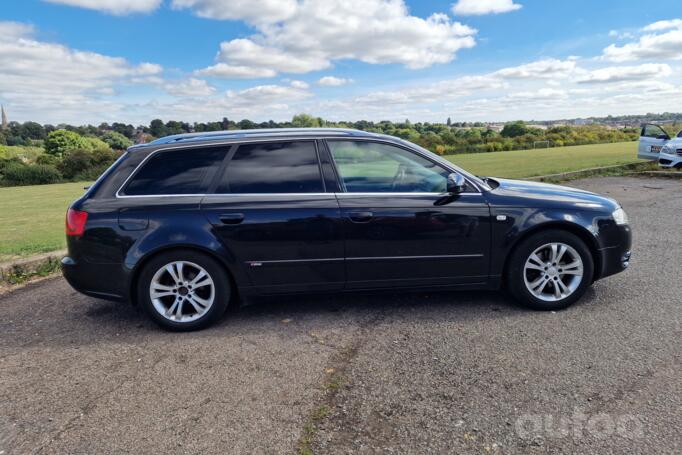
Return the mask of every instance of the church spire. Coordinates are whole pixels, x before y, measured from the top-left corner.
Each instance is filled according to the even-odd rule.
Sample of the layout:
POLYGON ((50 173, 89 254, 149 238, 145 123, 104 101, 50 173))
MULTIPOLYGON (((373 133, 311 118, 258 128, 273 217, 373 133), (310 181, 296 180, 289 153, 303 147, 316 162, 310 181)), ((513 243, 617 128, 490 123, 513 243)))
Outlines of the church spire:
POLYGON ((0 131, 1 130, 6 130, 8 127, 8 121, 7 116, 4 110, 4 106, 0 105, 1 117, 0 131))

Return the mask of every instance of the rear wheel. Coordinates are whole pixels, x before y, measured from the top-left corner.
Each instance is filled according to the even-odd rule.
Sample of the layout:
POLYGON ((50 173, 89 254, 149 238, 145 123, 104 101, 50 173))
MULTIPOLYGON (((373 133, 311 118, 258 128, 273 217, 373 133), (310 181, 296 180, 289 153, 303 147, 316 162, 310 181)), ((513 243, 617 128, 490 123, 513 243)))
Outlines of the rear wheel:
POLYGON ((178 250, 159 254, 147 263, 141 273, 138 283, 138 300, 156 323, 167 329, 179 331, 186 331, 204 328, 218 320, 223 314, 229 303, 230 295, 230 283, 225 271, 213 258, 199 252, 184 250, 178 250))
POLYGON ((526 239, 514 250, 507 276, 507 285, 512 295, 522 304, 535 309, 544 310, 555 310, 565 308, 580 299, 592 281, 594 267, 594 263, 590 250, 580 238, 568 232, 556 230, 551 230, 539 233, 526 239))

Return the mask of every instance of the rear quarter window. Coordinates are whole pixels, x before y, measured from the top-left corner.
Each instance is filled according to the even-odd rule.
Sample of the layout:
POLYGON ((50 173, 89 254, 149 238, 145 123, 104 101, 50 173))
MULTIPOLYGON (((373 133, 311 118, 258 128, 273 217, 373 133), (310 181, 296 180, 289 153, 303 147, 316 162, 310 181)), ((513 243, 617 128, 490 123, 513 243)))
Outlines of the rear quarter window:
POLYGON ((138 171, 134 173, 130 180, 126 185, 123 192, 124 195, 160 195, 183 194, 205 194, 228 150, 224 147, 205 147, 207 148, 187 149, 157 152, 144 162, 138 171))

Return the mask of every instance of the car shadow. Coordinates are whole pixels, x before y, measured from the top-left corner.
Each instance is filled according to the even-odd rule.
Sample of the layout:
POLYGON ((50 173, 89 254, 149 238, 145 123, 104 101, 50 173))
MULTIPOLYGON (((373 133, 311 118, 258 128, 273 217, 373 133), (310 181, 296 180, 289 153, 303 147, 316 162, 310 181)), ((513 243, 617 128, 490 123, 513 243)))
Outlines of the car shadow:
MULTIPOLYGON (((235 310, 228 310, 224 317, 214 326, 197 332, 183 333, 165 331, 150 321, 141 309, 126 303, 104 301, 73 293, 74 301, 65 308, 57 308, 42 315, 42 319, 11 325, 0 337, 0 346, 15 348, 48 344, 53 346, 103 344, 112 342, 131 344, 182 337, 215 338, 225 339, 293 330, 343 330, 348 327, 386 319, 399 320, 403 323, 458 322, 465 323, 470 320, 497 319, 538 315, 543 314, 519 306, 504 293, 495 291, 450 291, 441 290, 432 292, 416 291, 396 291, 277 296, 255 299, 235 310), (295 321, 292 325, 282 324, 287 321, 295 321)), ((589 289, 583 299, 571 309, 590 302, 595 298, 593 289, 589 289)))

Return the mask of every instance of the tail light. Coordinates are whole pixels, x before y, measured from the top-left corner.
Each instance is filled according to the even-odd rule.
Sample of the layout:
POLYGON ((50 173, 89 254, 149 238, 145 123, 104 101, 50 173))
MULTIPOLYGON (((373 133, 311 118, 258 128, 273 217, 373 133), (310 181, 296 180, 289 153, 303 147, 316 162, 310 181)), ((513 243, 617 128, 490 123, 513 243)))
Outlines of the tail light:
POLYGON ((88 216, 88 212, 73 209, 69 208, 67 212, 66 219, 66 224, 65 228, 67 236, 82 236, 84 232, 88 216))

